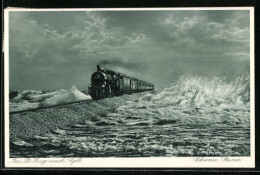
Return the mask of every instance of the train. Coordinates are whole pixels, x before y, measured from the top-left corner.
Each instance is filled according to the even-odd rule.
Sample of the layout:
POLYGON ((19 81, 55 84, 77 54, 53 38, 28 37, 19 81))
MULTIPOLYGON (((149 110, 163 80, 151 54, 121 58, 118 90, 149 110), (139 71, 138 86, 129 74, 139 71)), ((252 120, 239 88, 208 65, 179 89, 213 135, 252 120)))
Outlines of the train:
POLYGON ((92 74, 91 77, 91 83, 88 88, 88 92, 91 97, 93 100, 97 100, 116 96, 120 96, 124 94, 139 93, 139 92, 150 91, 154 90, 154 85, 145 81, 140 80, 132 77, 127 76, 127 75, 110 70, 107 70, 103 68, 99 65, 97 65, 97 71, 92 74))

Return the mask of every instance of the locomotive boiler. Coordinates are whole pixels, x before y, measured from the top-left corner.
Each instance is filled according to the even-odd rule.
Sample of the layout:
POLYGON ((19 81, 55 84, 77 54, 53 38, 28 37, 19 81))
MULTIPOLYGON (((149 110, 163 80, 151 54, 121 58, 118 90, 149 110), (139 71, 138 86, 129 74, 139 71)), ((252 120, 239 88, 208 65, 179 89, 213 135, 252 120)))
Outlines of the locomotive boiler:
POLYGON ((126 75, 109 70, 105 70, 105 69, 100 67, 100 65, 97 65, 97 71, 92 74, 91 79, 91 83, 88 89, 90 96, 95 100, 102 99, 115 96, 119 96, 124 94, 128 94, 154 90, 154 85, 150 83, 130 77, 126 75))

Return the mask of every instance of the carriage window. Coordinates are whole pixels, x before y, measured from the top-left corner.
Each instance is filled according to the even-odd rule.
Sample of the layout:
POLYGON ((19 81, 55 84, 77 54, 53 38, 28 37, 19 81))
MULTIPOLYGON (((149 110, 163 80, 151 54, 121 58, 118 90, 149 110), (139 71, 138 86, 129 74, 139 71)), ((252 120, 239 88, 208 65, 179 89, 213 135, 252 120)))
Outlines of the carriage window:
POLYGON ((129 78, 125 78, 124 76, 124 83, 126 84, 130 84, 130 79, 129 78))

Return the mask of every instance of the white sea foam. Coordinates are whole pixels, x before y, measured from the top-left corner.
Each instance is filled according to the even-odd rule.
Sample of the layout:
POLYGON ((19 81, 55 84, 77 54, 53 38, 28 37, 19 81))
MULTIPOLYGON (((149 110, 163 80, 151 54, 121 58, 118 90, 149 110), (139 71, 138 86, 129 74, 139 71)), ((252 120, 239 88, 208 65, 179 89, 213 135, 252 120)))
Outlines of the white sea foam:
POLYGON ((141 116, 150 120, 152 115, 153 117, 163 119, 174 119, 179 122, 190 124, 214 124, 225 123, 234 125, 240 123, 249 125, 249 104, 250 100, 249 91, 249 76, 241 76, 232 81, 228 81, 228 78, 214 77, 205 77, 183 76, 179 80, 163 90, 154 94, 150 93, 140 98, 136 103, 132 102, 128 102, 124 105, 118 108, 118 113, 123 116, 131 115, 132 116, 141 116))
MULTIPOLYGON (((143 96, 133 95, 126 95, 118 97, 126 100, 124 103, 116 105, 117 109, 111 113, 104 115, 96 115, 87 119, 82 123, 55 130, 51 133, 42 136, 38 136, 33 140, 24 140, 33 145, 41 144, 41 147, 35 147, 27 146, 19 141, 11 143, 12 156, 17 157, 50 157, 116 157, 126 157, 167 156, 171 157, 176 156, 250 156, 250 119, 249 94, 250 90, 249 81, 249 76, 247 75, 230 80, 222 77, 206 77, 184 76, 161 91, 147 92, 143 96), (56 152, 53 152, 53 147, 55 147, 56 152)), ((72 99, 69 95, 65 99, 72 99)))
POLYGON ((53 105, 62 104, 67 102, 71 102, 81 100, 90 99, 91 97, 81 92, 74 86, 72 86, 69 90, 65 90, 63 89, 51 92, 47 92, 32 90, 26 90, 21 92, 15 97, 11 99, 10 100, 10 111, 16 111, 20 110, 31 109, 41 107, 45 107, 53 105))

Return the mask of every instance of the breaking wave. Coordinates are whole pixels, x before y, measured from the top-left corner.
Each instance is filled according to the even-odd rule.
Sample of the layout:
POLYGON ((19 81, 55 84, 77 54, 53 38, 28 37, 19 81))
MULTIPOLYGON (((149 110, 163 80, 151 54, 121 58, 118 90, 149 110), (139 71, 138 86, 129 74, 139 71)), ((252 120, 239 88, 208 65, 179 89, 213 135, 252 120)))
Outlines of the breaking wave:
MULTIPOLYGON (((218 106, 222 107, 226 105, 235 107, 240 107, 249 105, 250 99, 250 85, 249 76, 244 75, 239 77, 232 81, 226 77, 204 77, 184 76, 179 79, 176 83, 172 84, 161 92, 153 96, 150 100, 154 103, 162 102, 166 105, 181 106, 186 106, 209 107, 218 106)), ((149 101, 149 96, 153 95, 148 95, 142 99, 145 101, 149 101)))
POLYGON ((119 107, 117 111, 121 116, 129 116, 133 117, 140 116, 145 117, 153 123, 163 123, 172 122, 192 124, 203 124, 207 123, 214 124, 225 123, 232 124, 236 124, 240 123, 248 125, 249 124, 250 96, 250 82, 249 75, 244 75, 230 81, 227 77, 215 77, 183 76, 178 80, 160 92, 149 93, 134 102, 129 101, 126 105, 119 107))
POLYGON ((221 77, 183 76, 163 90, 143 93, 141 97, 136 95, 126 95, 117 98, 124 99, 124 104, 121 100, 113 112, 102 115, 95 115, 78 124, 57 129, 51 133, 42 135, 28 140, 14 140, 11 144, 11 152, 13 157, 120 157, 152 157, 165 156, 169 157, 176 156, 250 156, 250 83, 249 74, 232 79, 221 77))
POLYGON ((69 90, 65 90, 63 89, 51 92, 47 92, 34 90, 25 90, 16 94, 16 96, 10 99, 10 104, 9 102, 10 110, 11 111, 16 111, 30 109, 41 107, 45 107, 59 104, 63 104, 63 103, 76 101, 81 100, 90 99, 91 97, 81 92, 74 86, 72 86, 69 90))

